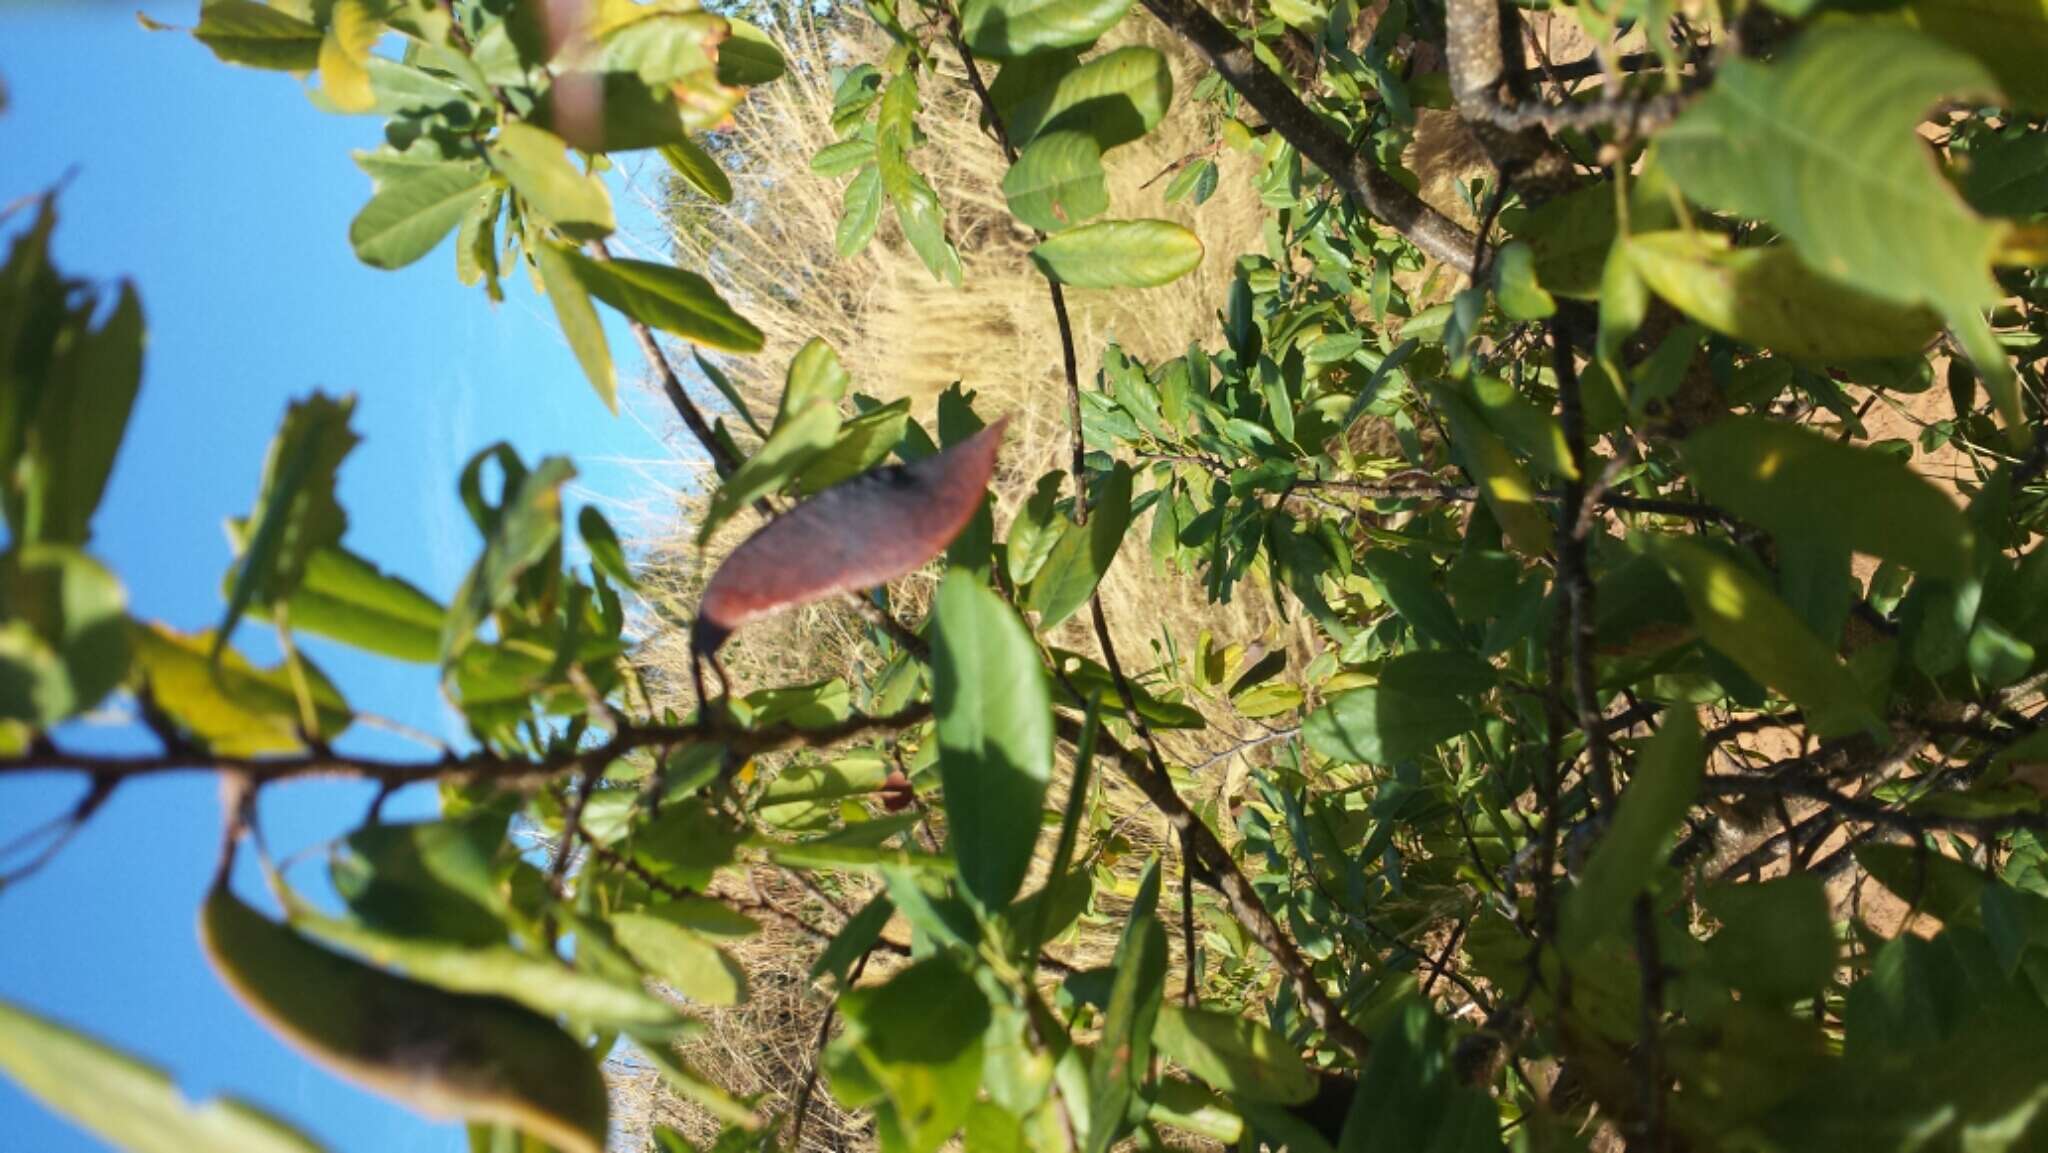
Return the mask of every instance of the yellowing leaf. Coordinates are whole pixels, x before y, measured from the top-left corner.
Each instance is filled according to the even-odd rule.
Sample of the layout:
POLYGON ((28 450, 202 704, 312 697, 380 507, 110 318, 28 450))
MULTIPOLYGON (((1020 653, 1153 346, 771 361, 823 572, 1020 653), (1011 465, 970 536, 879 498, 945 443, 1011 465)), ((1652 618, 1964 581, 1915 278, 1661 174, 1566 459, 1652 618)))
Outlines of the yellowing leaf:
POLYGON ((1923 307, 1906 307, 1864 294, 1812 273, 1788 247, 1730 249, 1726 237, 1700 232, 1670 231, 1633 235, 1626 242, 1628 259, 1652 290, 1691 317, 1710 328, 1750 344, 1806 359, 1842 361, 1919 355, 1938 330, 1940 318, 1923 307))
POLYGON ((336 0, 331 10, 329 25, 318 52, 318 63, 324 95, 338 110, 351 113, 367 112, 375 107, 376 99, 368 66, 371 48, 382 33, 382 25, 363 0, 336 0))
MULTIPOLYGON (((220 651, 217 661, 209 661, 210 635, 183 636, 156 625, 137 625, 130 631, 136 662, 156 705, 209 749, 225 755, 243 756, 301 750, 301 716, 291 670, 281 666, 260 670, 231 648, 220 651)), ((337 736, 352 719, 343 699, 318 668, 302 659, 301 666, 323 739, 337 736)))
POLYGON ((1930 110, 1949 98, 1990 96, 1998 89, 1990 73, 1974 59, 1902 26, 1860 22, 1823 25, 1804 34, 1784 56, 1768 64, 1732 59, 1722 67, 1711 91, 1658 137, 1662 165, 1687 195, 1713 208, 1768 220, 1809 266, 1829 279, 1902 306, 1926 305, 1938 311, 1977 364, 2009 428, 2019 435, 2023 419, 2009 361, 1993 339, 1983 313, 2002 297, 1989 269, 2007 225, 1975 214, 1939 171, 1917 129, 1930 110))

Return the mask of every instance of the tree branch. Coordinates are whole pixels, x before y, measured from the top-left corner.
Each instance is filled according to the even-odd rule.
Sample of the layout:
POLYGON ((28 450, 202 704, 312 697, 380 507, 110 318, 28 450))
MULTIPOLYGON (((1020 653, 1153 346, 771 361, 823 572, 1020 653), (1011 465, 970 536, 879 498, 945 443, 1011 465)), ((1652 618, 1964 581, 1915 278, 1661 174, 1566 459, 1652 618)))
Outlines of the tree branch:
POLYGON ((1469 232, 1434 209, 1365 158, 1339 132, 1307 106, 1286 84, 1257 60, 1251 49, 1195 0, 1144 0, 1147 9, 1169 28, 1188 42, 1279 134, 1332 179, 1366 213, 1401 234, 1425 254, 1470 276, 1475 240, 1469 232))

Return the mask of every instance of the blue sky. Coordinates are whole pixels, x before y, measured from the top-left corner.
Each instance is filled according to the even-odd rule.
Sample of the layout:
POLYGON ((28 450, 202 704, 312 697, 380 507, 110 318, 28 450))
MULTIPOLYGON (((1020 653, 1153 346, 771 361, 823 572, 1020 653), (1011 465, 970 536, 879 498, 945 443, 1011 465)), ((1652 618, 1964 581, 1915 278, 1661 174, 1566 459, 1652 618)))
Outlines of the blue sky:
MULTIPOLYGON (((479 546, 453 489, 460 463, 491 442, 508 439, 528 460, 554 452, 577 459, 582 493, 601 502, 654 500, 677 475, 658 400, 629 395, 627 414, 612 418, 584 382, 546 307, 515 273, 501 307, 456 282, 448 246, 406 270, 382 273, 356 263, 345 235, 370 186, 348 155, 379 140, 378 122, 319 113, 291 77, 225 67, 187 36, 143 32, 127 4, 0 6, 0 70, 10 101, 0 120, 0 203, 38 191, 75 168, 62 200, 55 255, 64 272, 110 284, 124 275, 137 283, 150 326, 143 389, 96 528, 94 551, 126 579, 135 615, 194 630, 215 623, 228 552, 221 523, 249 510, 269 439, 290 400, 317 388, 360 395, 355 426, 364 439, 342 470, 351 547, 445 599, 479 546)), ((466 1149, 460 1127, 430 1123, 312 1068, 235 1007, 200 958, 192 926, 218 840, 214 781, 192 776, 124 787, 53 865, 0 898, 0 996, 72 1023, 174 1071, 190 1094, 236 1093, 290 1118, 338 1153, 406 1153, 466 1149)), ((310 640, 307 645, 358 707, 436 732, 450 731, 430 670, 367 660, 310 640)), ((280 850, 322 841, 354 827, 369 798, 363 788, 317 782, 273 790, 264 801, 265 829, 280 850)), ((0 1081, 0 1148, 27 1153, 77 1153, 104 1148, 0 1081)), ((68 806, 79 786, 56 777, 0 783, 0 842, 68 806)), ((133 733, 101 727, 67 733, 65 740, 110 749, 139 747, 133 733)), ((197 0, 142 6, 163 22, 190 24, 197 0)), ((391 814, 430 812, 429 793, 395 799, 391 814)), ((622 373, 637 361, 614 334, 622 373)))

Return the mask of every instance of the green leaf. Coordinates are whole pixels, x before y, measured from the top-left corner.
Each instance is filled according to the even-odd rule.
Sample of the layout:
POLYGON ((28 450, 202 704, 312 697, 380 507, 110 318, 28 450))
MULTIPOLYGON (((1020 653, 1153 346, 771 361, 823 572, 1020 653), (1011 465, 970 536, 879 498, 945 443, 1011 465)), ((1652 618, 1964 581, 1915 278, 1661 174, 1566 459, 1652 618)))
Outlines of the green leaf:
POLYGON ((1317 1075, 1301 1060, 1295 1046, 1263 1024, 1232 1012, 1187 1008, 1169 1004, 1162 1007, 1154 1027, 1153 1040, 1160 1054, 1236 1100, 1292 1105, 1314 1098, 1320 1084, 1317 1075))
POLYGON ((536 215, 577 239, 598 239, 613 231, 615 224, 610 197, 599 177, 579 171, 566 155, 566 142, 552 133, 524 122, 506 123, 488 149, 491 160, 536 215))
POLYGON ((1464 641, 1456 613, 1445 595, 1435 584, 1436 567, 1426 560, 1410 553, 1392 549, 1372 549, 1364 559, 1364 565, 1375 586, 1385 599, 1421 638, 1442 646, 1463 647, 1464 641))
POLYGON ((1909 844, 1864 844, 1853 849, 1857 864, 1894 895, 1915 909, 1938 919, 1946 925, 1976 927, 1981 924, 1982 895, 1989 882, 1983 873, 1963 862, 1934 850, 1909 844))
POLYGON ((864 135, 839 141, 824 148, 813 155, 809 167, 814 174, 827 177, 841 176, 860 170, 874 161, 876 149, 874 140, 864 135))
POLYGON ((1390 765, 1419 756, 1442 742, 1474 728, 1479 719, 1468 701, 1440 693, 1414 694, 1383 684, 1339 693, 1305 719, 1302 730, 1309 747, 1321 755, 1343 763, 1390 765))
POLYGON ((1058 514, 1056 507, 1064 477, 1062 472, 1055 470, 1040 477, 1032 494, 1011 522, 1005 546, 1006 570, 1014 587, 1022 587, 1031 584, 1062 536, 1061 527, 1065 522, 1058 514))
POLYGON ((798 492, 811 495, 856 476, 880 464, 902 440, 910 422, 910 399, 905 397, 844 422, 831 449, 803 471, 797 479, 798 492))
MULTIPOLYGON (((444 665, 464 649, 487 618, 514 598, 520 576, 555 549, 561 534, 561 487, 577 474, 566 458, 550 457, 516 478, 507 475, 505 501, 495 512, 482 555, 468 573, 454 597, 444 623, 440 655, 444 665)), ((468 472, 473 475, 495 450, 488 449, 471 462, 468 472)))
POLYGON ((1624 926, 1636 895, 1646 889, 1660 868, 1669 843, 1697 798, 1705 763, 1698 723, 1688 706, 1667 710, 1662 726, 1643 748, 1606 830, 1561 908, 1558 935, 1559 953, 1568 964, 1584 956, 1600 939, 1624 926))
POLYGON ((110 572, 80 551, 60 545, 37 544, 18 547, 0 559, 0 718, 45 728, 95 706, 126 678, 130 660, 125 590, 110 572))
POLYGON ((745 20, 728 15, 729 36, 717 45, 716 75, 720 84, 749 87, 770 83, 785 74, 787 66, 782 54, 763 29, 745 20))
MULTIPOLYGON (((335 547, 318 550, 309 556, 298 586, 286 603, 293 630, 319 635, 371 652, 401 660, 426 663, 437 661, 446 610, 410 583, 383 572, 368 561, 344 549, 335 547)), ((267 607, 254 606, 250 615, 267 620, 271 618, 267 607)))
POLYGON ((192 34, 223 62, 273 70, 308 72, 318 67, 323 35, 313 24, 256 0, 213 0, 201 7, 200 20, 192 34))
POLYGON ((958 253, 945 234, 943 211, 935 191, 910 164, 907 155, 917 140, 916 116, 920 107, 916 73, 907 70, 892 78, 884 92, 878 117, 877 166, 881 187, 894 207, 902 233, 935 278, 958 286, 962 274, 958 253))
POLYGON ((1537 503, 1538 490, 1519 461, 1474 408, 1448 385, 1432 385, 1429 393, 1451 427, 1453 450, 1478 487, 1483 498, 1517 550, 1532 557, 1547 554, 1553 538, 1550 511, 1537 503))
POLYGON ((1722 926, 1707 943, 1707 955, 1717 974, 1747 997, 1755 997, 1782 1004, 1808 998, 1828 982, 1836 966, 1838 950, 1824 880, 1813 873, 1795 873, 1759 883, 1716 885, 1702 893, 1701 904, 1722 926))
POLYGON ((1811 272, 1790 249, 1780 246, 1734 249, 1718 234, 1675 231, 1633 234, 1626 242, 1628 259, 1652 290, 1693 319, 1737 340, 1800 358, 1828 361, 1918 356, 1938 331, 1939 318, 1922 307, 1904 307, 1843 286, 1811 272))
POLYGON ((549 1016, 558 1014, 588 1025, 603 1028, 673 1028, 680 1021, 668 1004, 636 987, 569 967, 559 960, 532 956, 501 944, 475 946, 395 935, 298 907, 288 917, 294 930, 416 980, 451 992, 499 996, 549 1016))
POLYGON ((792 359, 786 375, 785 387, 773 427, 778 429, 795 415, 817 403, 836 409, 853 383, 833 348, 821 338, 813 338, 800 348, 792 359))
POLYGON ((543 242, 533 249, 534 262, 563 333, 590 383, 609 411, 617 414, 616 379, 609 346, 602 324, 575 263, 576 253, 557 244, 543 242))
POLYGON ((988 1000, 973 977, 948 956, 938 955, 921 961, 893 975, 883 986, 844 993, 839 1002, 847 1027, 827 1050, 824 1063, 831 1071, 834 1092, 844 1101, 887 1101, 876 1117, 882 1147, 909 1153, 932 1153, 964 1123, 976 1097, 982 1066, 983 1038, 991 1016, 988 1000))
POLYGON ((201 944, 215 971, 254 1015, 313 1059, 337 1073, 432 1116, 511 1123, 556 1145, 566 1153, 603 1153, 608 1129, 608 1101, 595 1058, 547 1018, 502 999, 454 994, 398 977, 316 946, 288 928, 265 919, 219 884, 206 899, 201 919, 201 944))
POLYGON ((2048 134, 2022 129, 1987 139, 1971 150, 1963 187, 1971 203, 1982 213, 2004 216, 2023 216, 2048 210, 2048 134))
POLYGON ((525 121, 564 138, 564 142, 580 151, 615 153, 650 148, 690 148, 685 123, 675 97, 667 88, 651 86, 635 73, 623 71, 566 71, 555 76, 525 121), (576 113, 564 115, 558 110, 558 99, 578 100, 576 113), (601 119, 593 120, 587 110, 601 110, 601 119))
POLYGON ((1662 164, 1685 193, 1710 207, 1771 221, 1811 269, 1850 288, 1903 306, 1926 305, 1940 312, 1991 385, 2009 429, 2023 422, 2009 364, 1995 347, 1982 313, 2003 298, 1989 267, 2007 227, 1974 214, 1930 159, 1916 130, 1931 109, 1948 98, 1990 95, 1997 85, 1977 61, 1901 26, 1862 22, 1824 25, 1803 34, 1790 51, 1768 65, 1740 59, 1721 69, 1710 92, 1657 138, 1662 164))
POLYGON ((1061 283, 1084 288, 1151 287, 1166 284, 1194 270, 1203 258, 1203 246, 1197 235, 1180 225, 1162 220, 1105 221, 1066 231, 1039 244, 1029 253, 1042 272, 1061 283))
POLYGON ((836 406, 829 404, 806 405, 787 419, 779 422, 763 445, 725 480, 711 499, 698 539, 705 540, 728 518, 757 499, 777 491, 824 456, 831 448, 842 424, 836 406))
POLYGON ((353 395, 336 400, 316 392, 311 398, 293 403, 267 455, 259 498, 246 527, 248 546, 235 563, 227 608, 215 639, 216 650, 227 643, 243 614, 251 604, 273 605, 290 597, 300 583, 308 558, 316 551, 337 545, 346 528, 347 519, 334 494, 338 466, 360 439, 349 426, 355 402, 353 395))
POLYGON ((2048 12, 2038 0, 1917 0, 1905 7, 1911 21, 1923 32, 1964 51, 1990 69, 2009 107, 2035 113, 2048 112, 2048 75, 2044 75, 2039 63, 2048 57, 2048 12))
POLYGON ((1050 630, 1088 602, 1113 562, 1131 520, 1132 475, 1127 465, 1117 464, 1089 511, 1087 525, 1064 524, 1060 535, 1028 590, 1025 607, 1039 613, 1039 631, 1050 630))
MULTIPOLYGON (((141 379, 145 321, 133 286, 123 282, 114 308, 97 330, 89 324, 98 301, 89 295, 73 308, 53 338, 52 354, 20 444, 20 456, 9 477, 7 501, 11 522, 22 541, 83 545, 90 539, 90 521, 103 495, 126 429, 141 379)), ((34 315, 25 305, 19 315, 34 315)))
POLYGON ((955 571, 942 584, 934 607, 935 634, 932 662, 940 773, 944 791, 949 837, 966 888, 986 909, 1001 909, 1015 896, 1029 867, 1040 826, 1039 816, 1052 769, 1053 735, 1051 706, 1037 650, 1030 633, 1007 605, 968 576, 955 571))
POLYGON ((961 13, 965 38, 975 54, 995 58, 1018 57, 1048 49, 1088 45, 1122 19, 1130 0, 968 0, 961 13))
POLYGON ((1975 572, 1976 538, 1965 515, 1944 492, 1892 454, 1847 444, 1777 419, 1737 416, 1724 418, 1686 438, 1680 449, 1689 473, 1707 500, 1787 541, 1817 542, 1886 558, 1935 578, 1962 580, 1975 572))
POLYGON ((734 194, 730 179, 716 158, 684 134, 678 139, 662 146, 661 153, 674 172, 689 184, 719 204, 729 204, 734 194))
POLYGON ((1143 1117, 1146 1105, 1139 1087, 1152 1076, 1152 1039, 1164 994, 1168 957, 1165 931, 1154 911, 1160 884, 1159 863, 1155 857, 1143 877, 1112 966, 1112 979, 1098 1047, 1090 1067, 1089 1122, 1083 1147, 1086 1153, 1106 1153, 1129 1126, 1143 1117))
POLYGON ((693 930, 660 917, 641 913, 616 913, 609 920, 618 943, 655 978, 677 990, 693 1002, 713 1006, 735 1005, 746 999, 746 975, 733 958, 693 930))
POLYGON ((1036 94, 1017 106, 1010 115, 1010 128, 1014 141, 1032 141, 1056 131, 1077 131, 1092 137, 1102 153, 1139 139, 1158 125, 1170 105, 1173 91, 1171 72, 1162 53, 1148 46, 1128 46, 1102 54, 1063 72, 1044 94, 1036 94))
POLYGON ((233 1098, 216 1098, 192 1105, 165 1072, 60 1024, 0 1000, 0 1066, 22 1089, 56 1112, 105 1141, 133 1153, 189 1153, 201 1149, 217 1153, 320 1153, 320 1145, 282 1120, 233 1098))
POLYGON ((1852 674, 1783 601, 1736 563, 1699 543, 1668 536, 1645 537, 1645 550, 1667 568, 1684 593, 1700 637, 1751 676, 1802 706, 1812 730, 1823 736, 1842 736, 1856 731, 1883 732, 1883 726, 1852 674))
POLYGON ((732 309, 705 278, 667 264, 624 259, 594 260, 579 253, 563 251, 587 291, 634 320, 709 348, 742 353, 759 352, 764 340, 762 332, 732 309))
POLYGON ((1504 314, 1512 320, 1531 321, 1543 319, 1555 313, 1556 301, 1539 282, 1533 251, 1527 243, 1516 241, 1503 246, 1496 255, 1494 266, 1494 293, 1504 314))
POLYGON ((1012 214, 1025 223, 1046 233, 1056 232, 1105 212, 1110 202, 1097 141, 1083 132, 1058 131, 1035 138, 1006 173, 1001 187, 1012 214))
POLYGON ((1423 1001, 1410 997, 1401 1002, 1389 1023, 1374 1036, 1369 1058, 1352 1099, 1337 1149, 1342 1153, 1496 1153, 1501 1145, 1498 1111, 1485 1089, 1464 1085, 1450 1057, 1446 1026, 1423 1001))
POLYGON ((862 167, 845 189, 840 220, 835 232, 835 250, 841 258, 850 258, 866 248, 877 227, 884 198, 881 174, 878 164, 871 163, 862 167))
MULTIPOLYGON (((153 625, 137 625, 129 634, 136 662, 156 705, 206 748, 225 755, 240 756, 302 751, 300 711, 291 674, 284 666, 259 670, 231 648, 210 659, 214 641, 204 634, 188 638, 153 625)), ((332 685, 314 665, 301 661, 323 740, 337 736, 350 722, 348 708, 332 685)))
POLYGON ((579 513, 578 522, 579 534, 590 554, 594 567, 617 584, 629 589, 638 589, 638 582, 621 542, 609 522, 595 506, 586 505, 579 513))

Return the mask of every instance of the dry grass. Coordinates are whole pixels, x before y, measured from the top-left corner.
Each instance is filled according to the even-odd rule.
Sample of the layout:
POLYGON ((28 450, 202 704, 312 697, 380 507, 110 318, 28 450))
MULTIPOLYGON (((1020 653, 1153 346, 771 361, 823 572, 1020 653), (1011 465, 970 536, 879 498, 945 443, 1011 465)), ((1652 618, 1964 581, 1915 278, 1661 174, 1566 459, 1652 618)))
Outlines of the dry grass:
MULTIPOLYGON (((930 141, 913 156, 941 196, 965 272, 959 289, 934 280, 899 235, 889 212, 867 252, 845 261, 833 252, 843 181, 810 173, 810 156, 830 142, 831 67, 879 59, 886 47, 869 26, 833 30, 795 16, 777 35, 793 67, 784 79, 754 93, 726 136, 737 161, 734 202, 723 209, 678 191, 669 206, 678 224, 663 241, 681 266, 706 270, 727 298, 767 334, 762 354, 718 362, 757 415, 773 413, 791 355, 814 336, 831 342, 860 390, 885 402, 906 396, 929 428, 937 396, 956 381, 975 394, 977 413, 1013 417, 996 484, 998 528, 1002 530, 1038 476, 1069 459, 1060 343, 1045 284, 1025 257, 1032 237, 1010 217, 1000 191, 1004 158, 979 123, 976 103, 957 62, 942 51, 938 78, 924 81, 921 126, 930 141)), ((1217 193, 1201 208, 1163 202, 1161 171, 1214 140, 1213 127, 1183 101, 1153 134, 1106 157, 1114 216, 1172 218, 1196 230, 1208 253, 1200 270, 1172 285, 1140 292, 1069 292, 1083 385, 1091 388, 1104 346, 1112 340, 1149 362, 1167 359, 1212 336, 1236 256, 1258 247, 1262 212, 1251 189, 1250 161, 1225 152, 1217 193)), ((738 1093, 763 1093, 763 1115, 783 1116, 809 1068, 826 999, 804 980, 816 942, 774 927, 739 950, 754 986, 748 1005, 697 1014, 710 1028, 682 1051, 686 1061, 738 1093)), ((1232 605, 1210 605, 1197 579, 1156 572, 1139 546, 1114 567, 1102 590, 1119 649, 1135 673, 1163 662, 1167 636, 1183 655, 1194 652, 1200 630, 1247 643, 1300 643, 1307 635, 1278 624, 1267 596, 1247 585, 1232 605)), ((687 622, 711 566, 756 524, 743 515, 701 550, 694 541, 700 493, 687 493, 643 548, 647 602, 641 664, 657 702, 689 709, 687 622)), ((872 672, 872 654, 851 611, 826 603, 751 626, 727 649, 726 659, 742 689, 872 672)), ((716 1123, 660 1089, 647 1072, 620 1071, 614 1082, 624 1105, 619 1147, 638 1150, 656 1119, 708 1144, 716 1123)), ((1166 848, 1165 829, 1135 791, 1106 783, 1103 800, 1130 848, 1129 866, 1166 848)), ((821 1087, 802 1144, 807 1151, 871 1147, 860 1120, 839 1112, 821 1087)), ((1078 966, 1105 963, 1113 946, 1120 898, 1099 892, 1096 915, 1057 950, 1078 966)), ((891 588, 899 617, 918 619, 933 585, 929 571, 891 588)), ((1199 76, 1195 62, 1161 39, 1183 95, 1199 76)), ((1084 624, 1066 624, 1055 643, 1093 652, 1084 624)), ((1191 737, 1170 753, 1192 762, 1206 751, 1191 737)))

